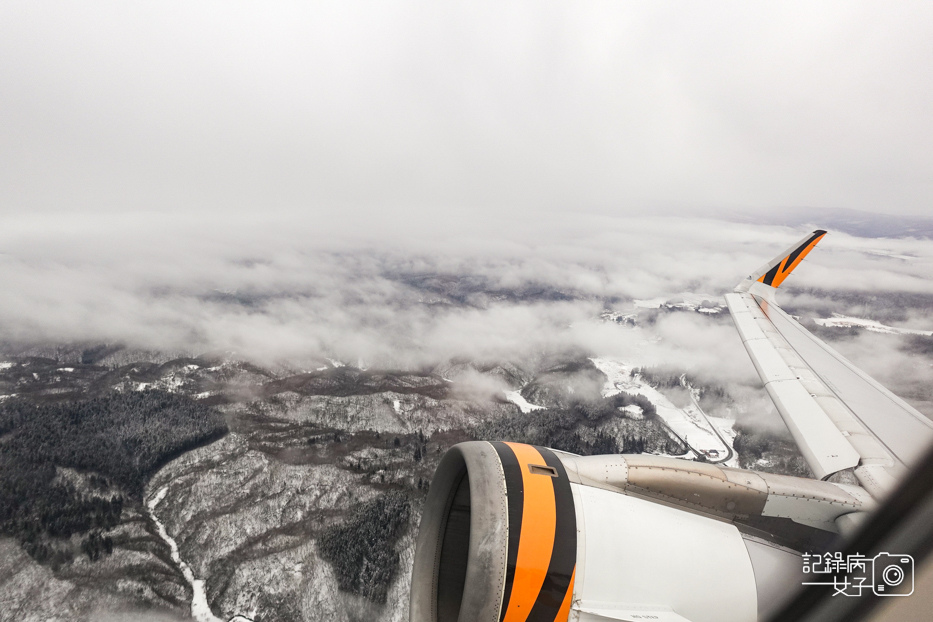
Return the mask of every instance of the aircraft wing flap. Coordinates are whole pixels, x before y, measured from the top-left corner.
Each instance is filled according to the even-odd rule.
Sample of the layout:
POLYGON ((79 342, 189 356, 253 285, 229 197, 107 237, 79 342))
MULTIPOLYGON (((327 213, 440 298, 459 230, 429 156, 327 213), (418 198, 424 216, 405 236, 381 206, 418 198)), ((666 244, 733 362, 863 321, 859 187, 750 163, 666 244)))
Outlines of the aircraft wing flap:
POLYGON ((924 453, 933 443, 933 422, 874 380, 805 329, 774 303, 761 300, 760 305, 784 341, 788 343, 819 379, 829 392, 843 404, 851 417, 855 418, 881 445, 884 453, 908 467, 924 453))
POLYGON ((780 381, 796 380, 797 376, 791 371, 781 354, 769 340, 763 338, 746 341, 745 345, 760 376, 766 385, 771 382, 780 381))
MULTIPOLYGON (((752 314, 750 309, 742 301, 737 304, 729 303, 729 307, 738 330, 742 338, 743 342, 760 339, 766 339, 766 335, 759 324, 758 319, 752 314)), ((728 304, 731 295, 734 299, 737 295, 731 294, 726 296, 728 304)))
POLYGON ((748 293, 726 295, 726 300, 744 344, 767 390, 809 465, 819 479, 841 470, 857 466, 860 456, 804 384, 818 384, 816 375, 808 372, 805 379, 788 365, 787 358, 796 359, 792 350, 770 324, 753 297, 748 293))
POLYGON ((766 382, 766 389, 780 412, 811 469, 818 478, 822 479, 836 472, 857 466, 860 460, 860 456, 815 400, 796 379, 766 382))

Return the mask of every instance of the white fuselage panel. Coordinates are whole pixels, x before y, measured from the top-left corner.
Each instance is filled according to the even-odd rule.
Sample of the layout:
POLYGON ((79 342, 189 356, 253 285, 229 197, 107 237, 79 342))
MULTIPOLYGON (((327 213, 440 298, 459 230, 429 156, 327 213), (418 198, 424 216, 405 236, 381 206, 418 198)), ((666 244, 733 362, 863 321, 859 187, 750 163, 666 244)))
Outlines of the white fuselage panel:
POLYGON ((604 616, 615 610, 622 612, 637 607, 667 609, 693 622, 754 622, 757 617, 757 598, 754 571, 742 536, 734 525, 635 497, 585 485, 572 484, 578 524, 578 554, 571 620, 579 619, 581 611, 599 612, 604 616))

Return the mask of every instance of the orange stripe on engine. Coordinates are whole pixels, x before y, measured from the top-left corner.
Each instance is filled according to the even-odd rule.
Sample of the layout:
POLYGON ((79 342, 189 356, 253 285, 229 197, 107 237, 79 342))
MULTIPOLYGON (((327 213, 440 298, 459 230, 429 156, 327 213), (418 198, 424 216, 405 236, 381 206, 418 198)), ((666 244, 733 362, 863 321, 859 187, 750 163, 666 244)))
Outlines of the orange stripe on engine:
POLYGON ((532 446, 514 443, 505 443, 513 450, 521 468, 524 490, 522 523, 513 584, 507 612, 502 622, 525 622, 537 599, 548 571, 554 543, 556 524, 556 510, 553 481, 550 476, 530 473, 529 464, 544 465, 545 461, 541 454, 532 446))
POLYGON ((571 604, 572 604, 575 578, 575 567, 568 588, 561 606, 555 619, 554 622, 567 622, 569 616, 571 604))
MULTIPOLYGON (((778 288, 783 282, 824 236, 825 234, 816 238, 801 251, 790 266, 783 266, 781 270, 779 270, 773 281, 772 287, 778 288)), ((788 256, 784 261, 790 258, 788 256)))

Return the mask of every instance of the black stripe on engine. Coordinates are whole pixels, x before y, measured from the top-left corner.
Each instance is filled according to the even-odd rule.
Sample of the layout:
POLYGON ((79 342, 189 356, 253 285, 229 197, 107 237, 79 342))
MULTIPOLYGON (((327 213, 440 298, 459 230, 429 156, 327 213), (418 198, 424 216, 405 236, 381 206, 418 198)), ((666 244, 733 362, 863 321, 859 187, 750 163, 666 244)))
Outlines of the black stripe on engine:
POLYGON ((502 622, 508 609, 515 574, 517 557, 522 526, 524 495, 522 471, 516 456, 510 447, 502 442, 491 442, 497 452, 503 468, 506 485, 508 505, 508 552, 505 585, 499 619, 502 622))
POLYGON ((551 450, 541 447, 536 447, 543 457, 547 465, 554 468, 558 472, 558 477, 552 478, 555 496, 556 524, 553 551, 545 580, 537 599, 527 619, 528 622, 554 622, 570 586, 576 562, 577 534, 575 511, 570 482, 562 462, 551 450))

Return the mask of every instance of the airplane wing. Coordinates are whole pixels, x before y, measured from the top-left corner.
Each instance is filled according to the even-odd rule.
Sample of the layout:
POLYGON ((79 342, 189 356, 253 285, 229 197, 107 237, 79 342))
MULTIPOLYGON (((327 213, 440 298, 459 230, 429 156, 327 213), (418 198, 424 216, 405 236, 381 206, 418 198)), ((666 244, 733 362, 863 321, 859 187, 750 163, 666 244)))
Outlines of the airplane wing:
POLYGON ((864 373, 782 310, 775 301, 775 291, 827 233, 819 229, 805 237, 740 283, 725 299, 744 344, 765 386, 811 469, 822 480, 842 470, 852 469, 860 484, 876 499, 884 497, 933 443, 933 422, 864 373))

